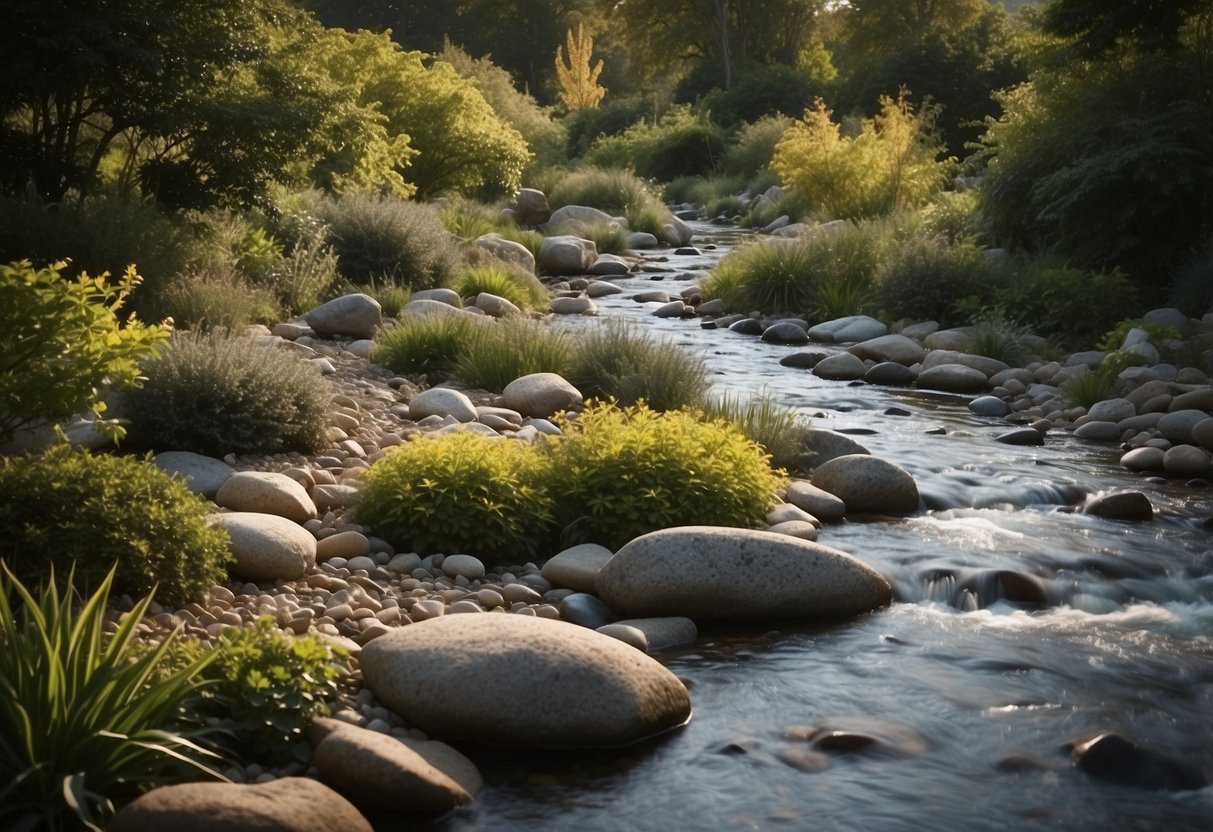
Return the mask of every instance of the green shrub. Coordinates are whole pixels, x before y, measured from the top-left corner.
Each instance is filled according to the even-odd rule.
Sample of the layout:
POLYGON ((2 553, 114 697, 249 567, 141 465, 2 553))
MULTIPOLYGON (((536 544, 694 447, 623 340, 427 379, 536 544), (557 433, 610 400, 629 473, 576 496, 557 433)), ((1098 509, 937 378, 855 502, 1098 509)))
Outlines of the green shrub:
POLYGON ((1059 388, 1065 402, 1071 405, 1078 405, 1088 409, 1097 403, 1118 396, 1122 390, 1117 375, 1119 370, 1112 362, 1106 366, 1102 365, 1093 370, 1084 369, 1077 374, 1063 381, 1059 388))
POLYGON ((531 321, 514 319, 495 322, 473 328, 462 342, 452 374, 467 386, 500 392, 512 381, 524 375, 542 372, 552 372, 563 376, 569 373, 573 362, 571 338, 565 333, 531 321))
POLYGON ((459 263, 459 253, 455 239, 443 226, 436 209, 430 206, 389 198, 377 198, 352 194, 323 204, 323 218, 328 224, 328 240, 338 257, 338 267, 343 276, 356 283, 366 283, 372 280, 387 279, 419 290, 446 285, 459 263))
POLYGON ((820 99, 779 141, 771 166, 786 185, 792 188, 805 200, 814 216, 819 219, 860 218, 884 215, 899 209, 920 205, 943 189, 951 173, 952 160, 940 160, 945 148, 933 129, 938 108, 928 105, 916 114, 903 92, 897 99, 881 96, 879 114, 872 120, 864 120, 857 137, 846 137, 820 99))
POLYGON ((1135 286, 1120 272, 1103 273, 1058 266, 1047 260, 1030 260, 1015 268, 1007 281, 999 286, 995 301, 1006 310, 1013 310, 1018 320, 1029 322, 1037 333, 1067 348, 1084 349, 1096 344, 1105 333, 1130 312, 1139 309, 1139 293, 1135 286))
POLYGON ((548 191, 549 204, 554 209, 568 205, 580 205, 594 207, 613 216, 624 215, 643 206, 650 205, 663 208, 659 200, 649 190, 643 180, 624 169, 616 168, 586 167, 562 176, 548 191))
POLYGON ((474 300, 479 293, 486 292, 507 299, 523 310, 548 307, 549 297, 547 290, 535 276, 516 266, 498 262, 466 269, 455 281, 454 288, 466 302, 474 300))
POLYGON ((468 241, 472 241, 481 236, 492 233, 499 233, 502 228, 513 224, 502 216, 500 209, 484 203, 465 199, 456 199, 450 201, 440 212, 440 219, 444 227, 455 236, 468 241))
POLYGON ((875 304, 892 319, 906 317, 921 320, 935 320, 944 326, 957 322, 956 305, 961 300, 975 296, 984 301, 993 292, 989 282, 990 264, 978 246, 971 242, 949 243, 944 237, 921 232, 900 243, 889 255, 879 270, 875 285, 875 304))
POLYGON ((333 389, 314 366, 288 350, 258 344, 253 339, 215 331, 207 333, 177 333, 161 357, 145 364, 146 383, 130 396, 132 437, 141 444, 158 450, 182 450, 220 457, 230 453, 276 453, 286 451, 312 452, 325 445, 333 389))
POLYGON ((683 176, 709 173, 718 166, 725 150, 724 131, 705 116, 694 114, 688 106, 672 108, 655 122, 637 121, 620 134, 599 136, 585 156, 592 163, 603 167, 632 168, 641 176, 661 181, 667 181, 683 176))
MULTIPOLYGON (((140 377, 139 359, 154 353, 169 335, 163 326, 144 326, 132 317, 122 325, 120 315, 125 298, 141 280, 130 268, 113 286, 105 277, 91 278, 85 273, 75 280, 64 279, 62 262, 36 271, 27 260, 0 266, 0 292, 5 300, 0 305, 0 446, 10 440, 14 431, 43 419, 60 421, 89 408, 99 417, 106 409, 97 392, 104 386, 119 388, 136 384, 140 377)), ((116 439, 125 433, 117 421, 99 421, 97 425, 116 439)))
POLYGON ((710 402, 703 410, 711 418, 727 421, 748 438, 758 444, 771 458, 771 466, 789 471, 798 469, 803 452, 803 443, 806 427, 796 413, 778 405, 768 396, 748 397, 726 395, 710 402))
POLYGON ((403 286, 388 282, 384 282, 367 287, 368 294, 376 300, 380 305, 383 316, 387 318, 398 318, 411 299, 412 292, 408 286, 403 286))
POLYGON ((228 627, 210 649, 193 642, 179 644, 179 661, 208 661, 199 678, 195 698, 189 704, 190 714, 220 730, 218 747, 226 757, 277 765, 293 762, 311 763, 313 749, 305 734, 313 718, 330 714, 330 705, 336 701, 340 679, 350 672, 346 651, 315 634, 296 636, 277 628, 269 616, 261 616, 252 627, 228 627))
POLYGON ((700 99, 698 106, 703 110, 709 110, 719 123, 728 126, 758 120, 771 114, 780 114, 784 117, 800 115, 812 102, 814 91, 819 91, 822 85, 809 74, 784 64, 753 63, 738 68, 732 87, 728 90, 717 88, 710 91, 700 99))
POLYGON ((1020 366, 1030 353, 1028 342, 1033 334, 1030 327, 1017 324, 1000 311, 995 311, 981 316, 968 328, 966 339, 966 351, 972 354, 993 358, 1013 366, 1020 366))
POLYGON ((531 558, 546 549, 552 533, 554 491, 545 486, 550 477, 543 457, 527 443, 462 432, 433 438, 421 438, 391 450, 368 470, 355 510, 358 521, 376 530, 399 549, 424 553, 470 553, 489 563, 511 563, 531 558))
POLYGON ((808 308, 810 321, 827 321, 859 314, 871 304, 872 293, 870 280, 850 280, 845 278, 827 277, 817 283, 813 300, 808 308))
POLYGON ((761 171, 769 170, 777 146, 782 138, 795 122, 789 115, 774 114, 763 117, 752 123, 743 125, 738 131, 726 152, 722 162, 722 170, 727 174, 744 177, 752 177, 761 171))
POLYGON ((572 159, 583 158, 598 138, 604 135, 618 135, 643 118, 654 116, 655 103, 641 96, 619 97, 612 95, 599 108, 584 108, 570 115, 566 122, 568 147, 568 157, 572 159))
POLYGON ((595 243, 596 249, 599 254, 622 254, 628 250, 629 233, 616 223, 598 224, 585 226, 578 235, 595 243))
POLYGON ((136 796, 139 789, 200 776, 221 777, 206 764, 213 756, 175 728, 178 706, 211 656, 201 656, 169 673, 161 672, 176 635, 172 632, 148 650, 135 632, 151 604, 151 596, 140 599, 110 634, 106 611, 113 573, 103 578, 82 604, 69 572, 65 588, 52 579, 37 591, 23 585, 5 566, 0 577, 0 822, 6 829, 100 829, 118 804, 136 796))
POLYGON ((706 367, 702 359, 675 345, 648 337, 631 325, 610 319, 602 325, 580 335, 575 345, 574 366, 568 379, 587 398, 611 399, 625 406, 642 402, 659 411, 698 406, 703 403, 710 384, 706 367))
POLYGON ((1193 317, 1199 317, 1213 309, 1213 237, 1202 246, 1195 250, 1182 261, 1173 281, 1170 292, 1170 303, 1193 317))
POLYGON ((985 236, 976 189, 964 191, 950 191, 937 194, 935 198, 920 210, 924 228, 938 234, 951 243, 959 243, 967 240, 980 241, 985 236))
POLYGON ((446 380, 451 374, 464 345, 475 328, 488 322, 465 315, 429 315, 422 317, 412 317, 402 320, 397 326, 381 330, 376 337, 373 360, 400 374, 425 375, 431 384, 446 380))
POLYGON ((550 443, 551 466, 547 482, 550 493, 560 496, 557 507, 562 543, 595 542, 615 550, 639 535, 662 528, 693 524, 750 527, 761 525, 781 481, 758 446, 725 421, 705 421, 686 411, 657 412, 640 404, 622 409, 606 404, 590 406, 577 420, 564 422, 565 437, 550 443))
POLYGON ((102 584, 108 571, 114 570, 115 590, 141 596, 156 588, 163 603, 181 604, 197 600, 226 577, 225 564, 229 558, 226 532, 208 525, 209 504, 145 459, 74 451, 63 442, 39 454, 0 459, 0 554, 20 580, 31 587, 46 581, 55 567, 61 575, 74 568, 77 584, 89 592, 102 584))
POLYGON ((269 283, 281 304, 289 313, 300 314, 320 305, 331 297, 339 281, 338 258, 332 248, 325 241, 325 229, 320 227, 294 241, 287 253, 271 271, 269 283))
POLYGON ((252 286, 234 274, 210 274, 184 273, 170 283, 158 302, 159 309, 180 329, 223 329, 242 332, 250 323, 270 323, 282 317, 274 296, 268 289, 252 286))

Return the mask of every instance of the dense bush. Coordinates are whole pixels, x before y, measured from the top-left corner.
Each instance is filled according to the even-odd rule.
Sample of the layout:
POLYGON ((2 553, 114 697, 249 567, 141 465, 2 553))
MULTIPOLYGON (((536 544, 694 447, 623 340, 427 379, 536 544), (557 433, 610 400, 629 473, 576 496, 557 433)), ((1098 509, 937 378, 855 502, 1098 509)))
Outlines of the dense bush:
POLYGON ((113 573, 100 579, 91 595, 82 599, 68 569, 40 588, 22 585, 6 567, 0 574, 0 783, 0 825, 7 829, 100 829, 121 803, 137 796, 139 790, 181 779, 220 778, 208 765, 217 759, 195 743, 177 725, 178 709, 210 655, 166 669, 176 634, 170 631, 158 644, 149 645, 138 637, 137 628, 150 608, 151 596, 144 597, 112 628, 106 613, 113 573))
POLYGON ((338 268, 343 276, 356 283, 385 279, 420 289, 442 286, 451 278, 459 262, 459 254, 455 239, 444 227, 435 208, 398 199, 348 195, 339 199, 326 201, 322 207, 324 220, 328 225, 328 240, 338 257, 338 268))
POLYGON ((992 300, 993 287, 990 283, 991 265, 979 247, 971 242, 951 243, 942 236, 920 232, 901 242, 889 255, 880 268, 875 285, 875 304, 892 319, 905 317, 921 320, 934 320, 945 326, 961 322, 956 309, 957 302, 975 297, 981 301, 992 300))
POLYGON ((545 308, 549 301, 549 294, 541 282, 532 274, 514 265, 498 262, 492 262, 488 264, 467 269, 455 280, 453 287, 465 301, 473 301, 479 293, 486 292, 507 299, 522 310, 545 308))
POLYGON ((721 128, 704 117, 694 115, 688 106, 671 109, 656 122, 638 121, 619 135, 599 137, 587 153, 587 160, 602 167, 632 168, 641 176, 664 181, 687 175, 708 174, 719 165, 725 151, 725 134, 721 128))
POLYGON ((1084 368, 1078 373, 1063 381, 1059 388, 1065 402, 1071 405, 1076 405, 1088 408, 1101 401, 1116 397, 1121 391, 1121 385, 1117 377, 1117 373, 1111 365, 1106 367, 1102 365, 1092 370, 1084 368))
POLYGON ((1207 312, 1213 311, 1213 236, 1201 248, 1195 251, 1182 262, 1172 283, 1169 303, 1198 318, 1207 312))
POLYGON ((573 361, 572 341, 564 332, 531 321, 515 319, 492 322, 472 328, 461 344, 452 374, 467 386, 500 392, 512 381, 526 374, 546 372, 568 375, 573 361))
POLYGON ((741 126, 726 151, 722 161, 722 171, 727 174, 751 177, 761 171, 769 169, 777 146, 782 138, 795 122, 793 118, 785 115, 770 115, 741 126))
POLYGON ((464 345, 475 328, 488 323, 468 315, 435 315, 403 319, 397 326, 380 330, 376 338, 373 360, 400 374, 425 374, 431 384, 446 380, 451 374, 464 345))
MULTIPOLYGON (((106 408, 97 396, 104 385, 119 388, 136 383, 140 377, 139 360, 154 353, 168 336, 161 326, 148 327, 131 318, 122 326, 119 314, 127 294, 138 284, 139 278, 131 268, 112 286, 103 275, 97 279, 82 275, 74 281, 62 277, 63 263, 37 270, 25 261, 0 266, 0 292, 5 300, 0 305, 0 446, 10 440, 15 430, 43 419, 59 421, 89 408, 99 417, 106 408)), ((124 432, 116 422, 98 422, 116 439, 124 432)))
POLYGON ((1139 311, 1139 291, 1121 272, 1103 273, 1059 266, 1048 259, 1034 259, 1014 266, 1010 275, 999 282, 996 298, 998 304, 1017 320, 1030 324, 1037 333, 1066 348, 1083 349, 1094 345, 1105 333, 1128 313, 1139 311))
POLYGON ((650 338, 630 325, 613 320, 580 335, 575 345, 574 365, 568 378, 587 398, 611 399, 625 406, 642 402, 659 411, 698 406, 703 402, 710 384, 703 360, 672 344, 650 338))
POLYGON ((178 644, 176 662, 209 661, 196 679, 194 698, 188 703, 191 716, 220 730, 211 741, 224 755, 262 764, 311 763, 313 749, 305 733, 313 718, 330 714, 330 707, 337 699, 339 680, 350 672, 345 651, 315 634, 294 636, 277 628, 272 619, 264 615, 251 627, 225 629, 213 647, 204 647, 195 642, 178 644))
POLYGON ((332 392, 330 385, 313 366, 289 350, 259 344, 252 339, 216 331, 205 333, 177 333, 161 357, 145 363, 146 383, 130 396, 131 436, 139 444, 159 450, 181 450, 221 457, 229 453, 270 453, 318 450, 326 440, 332 392))
POLYGON ((883 95, 876 118, 863 121, 858 136, 846 137, 820 99, 780 140, 771 165, 785 184, 795 190, 817 219, 860 218, 884 215, 899 209, 920 205, 940 191, 949 179, 954 161, 942 158, 944 148, 934 131, 935 107, 928 105, 915 112, 904 92, 896 100, 883 95))
POLYGON ((577 111, 566 121, 568 157, 574 159, 584 157, 591 147, 600 136, 610 136, 622 133, 641 119, 654 117, 655 103, 643 97, 621 97, 611 96, 599 108, 585 108, 577 111))
POLYGON ((658 412, 642 405, 622 409, 606 404, 590 406, 577 420, 564 423, 565 436, 552 444, 547 487, 560 498, 556 507, 563 543, 595 542, 615 550, 639 535, 662 528, 693 524, 750 527, 760 526, 781 481, 758 446, 725 421, 706 422, 688 411, 658 412))
POLYGON ((364 477, 365 487, 360 493, 355 511, 358 519, 401 549, 420 553, 471 554, 489 563, 511 563, 531 558, 547 549, 552 532, 554 491, 545 485, 550 476, 544 459, 527 443, 462 432, 434 438, 421 438, 389 451, 364 477))
POLYGON ((173 321, 177 329, 223 329, 242 332, 250 323, 272 323, 282 316, 272 291, 251 285, 236 274, 215 274, 186 272, 171 282, 157 302, 158 309, 173 321))
POLYGON ((643 180, 625 169, 617 168, 585 167, 562 176, 548 191, 549 204, 554 209, 568 205, 580 205, 594 207, 612 215, 625 215, 639 207, 660 202, 649 190, 643 180))
POLYGON ((699 99, 698 109, 710 112, 714 120, 728 128, 744 122, 753 122, 770 115, 798 116, 812 103, 814 94, 821 92, 821 85, 807 73, 783 64, 758 65, 746 66, 738 73, 731 88, 727 90, 715 88, 699 99))
POLYGON ((209 504, 145 459, 78 452, 61 443, 40 454, 0 459, 0 554, 20 580, 32 588, 49 580, 53 568, 61 577, 74 567, 78 587, 93 592, 113 569, 114 589, 119 592, 142 596, 158 586, 158 596, 165 604, 182 604, 196 600, 226 577, 224 565, 229 558, 226 532, 208 525, 209 504))
POLYGON ((721 419, 731 424, 744 435, 759 445, 770 457, 772 466, 790 471, 800 469, 804 452, 803 441, 807 427, 795 412, 779 406, 772 399, 765 395, 757 397, 725 395, 708 403, 704 409, 705 414, 712 419, 721 419))

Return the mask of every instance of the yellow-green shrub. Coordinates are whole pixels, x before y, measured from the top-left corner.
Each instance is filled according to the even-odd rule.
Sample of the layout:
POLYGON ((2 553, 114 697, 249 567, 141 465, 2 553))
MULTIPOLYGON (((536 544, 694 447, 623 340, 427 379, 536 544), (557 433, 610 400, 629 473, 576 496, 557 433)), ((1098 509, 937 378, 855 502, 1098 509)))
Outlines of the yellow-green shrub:
POLYGON ((685 411, 656 412, 643 405, 620 409, 605 403, 590 406, 577 420, 564 422, 565 437, 548 444, 551 464, 546 481, 551 494, 560 496, 556 504, 563 543, 595 542, 613 549, 648 531, 680 525, 706 525, 752 527, 760 525, 782 480, 771 468, 762 449, 725 420, 713 420, 685 411))

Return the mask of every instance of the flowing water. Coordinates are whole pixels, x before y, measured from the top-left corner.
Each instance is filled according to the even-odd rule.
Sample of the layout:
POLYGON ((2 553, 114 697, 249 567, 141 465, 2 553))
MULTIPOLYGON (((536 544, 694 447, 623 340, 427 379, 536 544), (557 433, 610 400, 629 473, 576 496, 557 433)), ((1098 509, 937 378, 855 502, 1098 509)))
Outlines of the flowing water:
MULTIPOLYGON (((618 284, 627 292, 598 301, 603 317, 624 317, 707 358, 719 392, 763 394, 811 418, 814 425, 852 432, 865 447, 913 473, 929 509, 915 516, 826 526, 819 541, 857 555, 883 573, 896 587, 893 606, 834 627, 706 628, 695 646, 658 657, 690 687, 695 715, 686 727, 647 743, 615 752, 561 755, 469 750, 486 775, 487 786, 473 804, 432 824, 440 830, 891 830, 1213 830, 1213 787, 1168 793, 1105 783, 1075 769, 1065 743, 1108 730, 1213 774, 1213 531, 1213 497, 1207 489, 1139 479, 1118 467, 1116 450, 1055 433, 1043 447, 1023 448, 993 442, 1006 423, 969 414, 964 398, 826 381, 777 363, 791 349, 683 320, 658 319, 630 297, 637 291, 663 289, 673 294, 696 281, 734 240, 700 225, 697 236, 717 245, 700 256, 676 256, 618 284), (1085 495, 1118 487, 1144 490, 1158 511, 1154 522, 1132 525, 1073 512, 1085 495)), ((594 327, 601 320, 579 319, 561 325, 594 327)))

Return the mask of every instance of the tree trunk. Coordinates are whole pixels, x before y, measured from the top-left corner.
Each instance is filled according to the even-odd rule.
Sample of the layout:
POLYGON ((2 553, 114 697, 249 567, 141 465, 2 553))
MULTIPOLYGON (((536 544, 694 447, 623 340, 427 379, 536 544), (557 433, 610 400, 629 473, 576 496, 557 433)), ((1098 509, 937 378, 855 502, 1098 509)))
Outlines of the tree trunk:
POLYGON ((721 51, 724 72, 725 90, 731 89, 732 78, 729 45, 728 18, 728 12, 729 0, 715 0, 716 4, 721 51))

